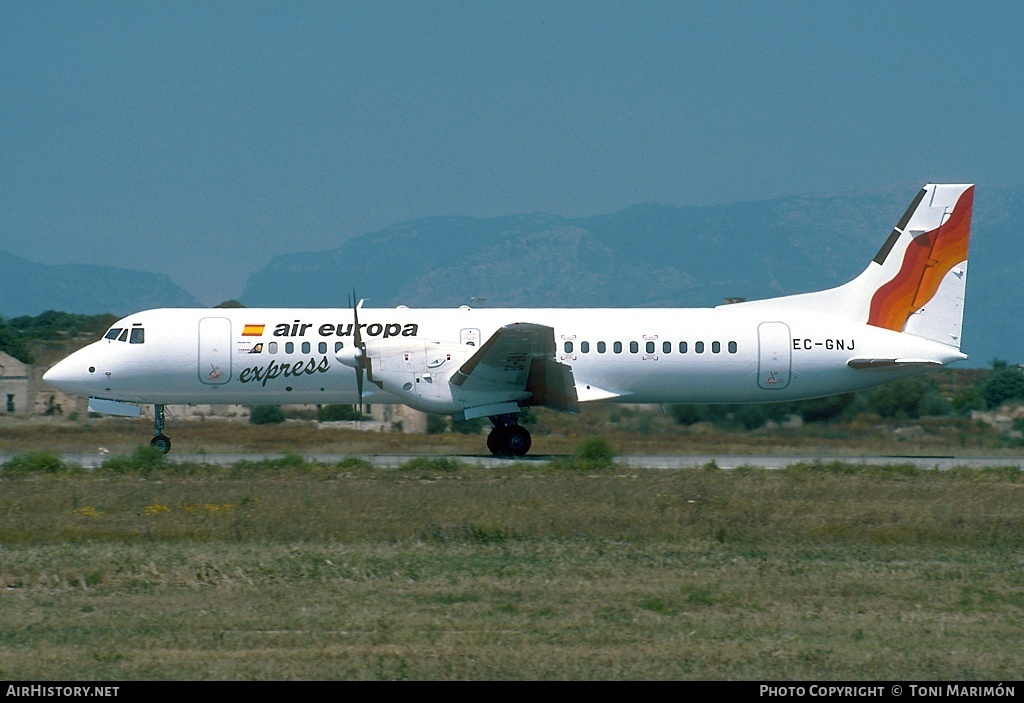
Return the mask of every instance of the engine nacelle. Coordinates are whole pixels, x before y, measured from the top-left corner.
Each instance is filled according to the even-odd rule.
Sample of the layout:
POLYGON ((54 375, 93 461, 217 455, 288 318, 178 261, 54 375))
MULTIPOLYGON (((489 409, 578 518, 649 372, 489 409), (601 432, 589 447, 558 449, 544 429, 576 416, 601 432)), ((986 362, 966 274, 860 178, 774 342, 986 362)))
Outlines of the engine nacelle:
POLYGON ((368 379, 383 390, 402 399, 403 403, 425 412, 444 413, 460 412, 465 406, 462 391, 449 383, 449 378, 479 348, 450 342, 425 341, 413 339, 366 340, 366 353, 369 360, 368 379))
POLYGON ((518 402, 533 395, 524 389, 495 387, 491 390, 467 390, 450 382, 454 374, 481 348, 457 343, 411 339, 390 339, 386 340, 367 340, 366 347, 368 379, 384 391, 397 397, 406 405, 425 412, 463 415, 475 417, 517 412, 518 402))

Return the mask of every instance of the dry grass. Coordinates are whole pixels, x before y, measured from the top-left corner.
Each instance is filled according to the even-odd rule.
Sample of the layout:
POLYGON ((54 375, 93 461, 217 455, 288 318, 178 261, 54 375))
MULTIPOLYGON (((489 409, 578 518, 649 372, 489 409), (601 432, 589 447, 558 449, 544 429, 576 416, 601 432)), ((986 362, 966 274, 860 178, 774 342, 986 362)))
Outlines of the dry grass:
MULTIPOLYGON (((569 455, 584 437, 605 436, 620 454, 654 454, 763 453, 785 455, 958 455, 963 454, 1018 455, 1021 447, 1011 445, 1000 431, 964 418, 929 418, 900 422, 866 418, 843 424, 806 425, 798 428, 768 427, 752 431, 729 431, 703 423, 686 428, 651 407, 588 406, 580 416, 541 410, 534 411, 538 421, 528 426, 534 437, 532 454, 569 455)), ((390 454, 487 455, 484 436, 450 433, 434 435, 350 430, 304 421, 289 421, 283 424, 254 426, 243 420, 208 419, 203 421, 169 422, 166 432, 173 440, 175 453, 213 453, 390 454)), ((18 418, 0 415, 0 448, 7 453, 22 453, 45 448, 60 453, 93 453, 102 447, 114 453, 128 453, 136 446, 147 443, 152 434, 149 421, 108 418, 73 420, 53 418, 18 418)))
POLYGON ((812 464, 778 472, 754 470, 629 471, 538 468, 512 464, 496 471, 421 460, 399 470, 369 470, 351 461, 341 466, 183 467, 126 475, 107 473, 7 474, 0 482, 0 679, 814 679, 1016 679, 1024 668, 1019 636, 1024 607, 1024 481, 1017 470, 930 472, 901 467, 865 468, 812 464))

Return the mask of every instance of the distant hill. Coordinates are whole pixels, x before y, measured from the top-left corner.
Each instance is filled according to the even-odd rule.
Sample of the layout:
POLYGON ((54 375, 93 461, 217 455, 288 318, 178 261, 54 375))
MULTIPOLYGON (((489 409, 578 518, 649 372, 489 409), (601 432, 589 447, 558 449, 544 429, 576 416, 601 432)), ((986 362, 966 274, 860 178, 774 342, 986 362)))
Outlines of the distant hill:
POLYGON ((73 264, 61 265, 39 264, 0 250, 0 316, 7 318, 25 315, 36 315, 47 310, 86 314, 111 313, 121 315, 147 308, 197 306, 196 299, 166 276, 112 267, 73 264))
MULTIPOLYGON (((488 218, 440 217, 404 222, 348 240, 333 250, 280 255, 251 276, 240 300, 247 306, 345 307, 352 289, 372 307, 483 305, 489 307, 564 307, 713 306, 730 297, 761 298, 827 288, 849 280, 865 268, 919 188, 918 184, 860 192, 798 196, 712 207, 676 207, 644 203, 610 214, 579 218, 540 214, 488 218)), ((1024 308, 1024 288, 1019 283, 1024 266, 1024 243, 1018 232, 1024 219, 1024 186, 994 187, 980 184, 976 193, 964 339, 971 366, 984 366, 994 358, 1024 363, 1024 328, 1016 314, 1024 308)), ((152 307, 196 306, 198 301, 165 276, 108 267, 80 265, 40 265, 0 251, 0 316, 34 315, 50 309, 87 314, 107 312, 121 314, 152 307)))
MULTIPOLYGON (((344 306, 352 289, 372 307, 484 305, 488 307, 713 306, 727 297, 761 298, 827 288, 850 280, 866 267, 919 188, 918 184, 854 193, 798 196, 712 207, 675 207, 653 204, 637 205, 612 214, 570 219, 552 215, 522 215, 493 218, 439 217, 406 222, 350 239, 336 249, 279 256, 251 277, 241 299, 248 306, 344 306)), ((996 358, 1024 362, 1024 332, 1014 313, 1024 308, 1024 291, 1017 283, 1024 266, 1024 244, 1017 232, 1024 220, 1024 187, 977 186, 963 347, 976 367, 996 358)))

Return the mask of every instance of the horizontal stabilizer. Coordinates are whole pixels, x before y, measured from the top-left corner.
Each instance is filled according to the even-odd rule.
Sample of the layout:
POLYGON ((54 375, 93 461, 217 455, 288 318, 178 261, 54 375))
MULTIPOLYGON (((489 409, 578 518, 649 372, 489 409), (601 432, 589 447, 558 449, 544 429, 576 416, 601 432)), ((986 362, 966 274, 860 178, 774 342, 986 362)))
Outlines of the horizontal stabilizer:
POLYGON ((934 360, 922 359, 868 358, 856 358, 848 361, 847 363, 849 367, 857 369, 869 369, 891 367, 909 367, 913 366, 928 367, 940 367, 944 365, 940 362, 934 360))

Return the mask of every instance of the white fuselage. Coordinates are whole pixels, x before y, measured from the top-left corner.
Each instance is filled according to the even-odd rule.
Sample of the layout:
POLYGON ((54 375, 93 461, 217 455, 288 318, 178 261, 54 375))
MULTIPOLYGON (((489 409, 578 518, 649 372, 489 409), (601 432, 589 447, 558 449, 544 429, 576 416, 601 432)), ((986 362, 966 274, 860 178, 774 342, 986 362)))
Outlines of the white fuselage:
MULTIPOLYGON (((918 337, 851 321, 821 312, 752 309, 741 305, 706 309, 358 309, 362 338, 370 345, 400 354, 404 343, 422 352, 424 342, 465 348, 465 355, 447 353, 425 359, 428 377, 445 379, 500 327, 517 322, 529 322, 554 328, 558 362, 571 367, 579 402, 682 403, 738 403, 795 400, 858 390, 919 373, 925 366, 850 368, 851 359, 927 359, 938 365, 965 358, 956 348, 918 337)), ((88 345, 51 369, 45 379, 62 389, 85 396, 146 404, 303 404, 356 403, 359 399, 355 369, 344 361, 352 355, 354 315, 352 309, 241 309, 166 309, 145 311, 123 318, 113 329, 144 329, 134 343, 123 334, 88 345)), ((364 384, 362 403, 403 403, 435 412, 460 412, 458 407, 436 401, 436 386, 411 375, 414 391, 394 395, 372 383, 364 384)))

